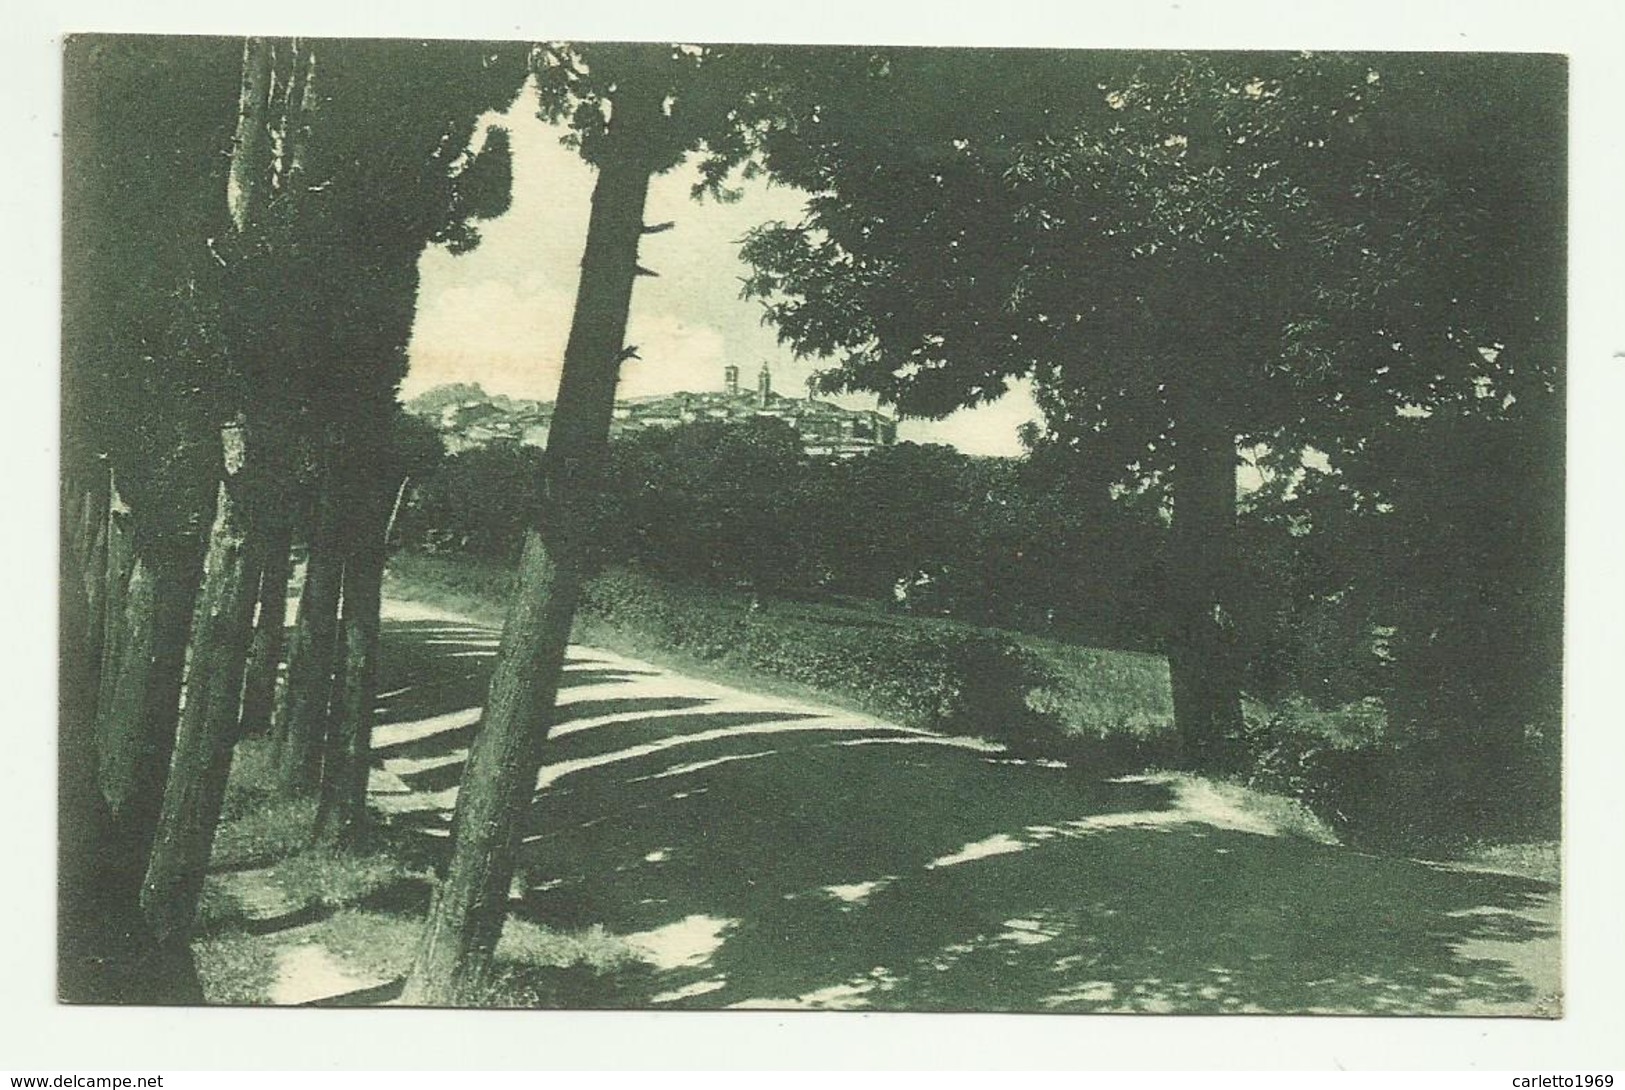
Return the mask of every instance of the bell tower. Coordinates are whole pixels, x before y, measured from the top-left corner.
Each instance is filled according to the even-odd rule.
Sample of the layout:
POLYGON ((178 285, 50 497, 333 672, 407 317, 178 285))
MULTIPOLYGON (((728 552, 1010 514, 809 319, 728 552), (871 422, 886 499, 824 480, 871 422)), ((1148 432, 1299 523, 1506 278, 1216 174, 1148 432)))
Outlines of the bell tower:
POLYGON ((763 409, 768 406, 771 396, 771 376, 768 364, 764 361, 758 376, 758 393, 760 405, 763 409))
POLYGON ((728 396, 739 396, 739 379, 740 373, 738 365, 730 364, 725 367, 725 377, 724 390, 728 396))

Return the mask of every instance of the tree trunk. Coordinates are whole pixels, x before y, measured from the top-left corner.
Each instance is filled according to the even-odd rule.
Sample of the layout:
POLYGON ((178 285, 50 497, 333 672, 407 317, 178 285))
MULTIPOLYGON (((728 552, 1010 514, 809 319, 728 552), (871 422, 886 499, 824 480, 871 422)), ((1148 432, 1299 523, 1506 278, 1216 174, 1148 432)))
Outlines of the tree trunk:
POLYGON ((341 629, 342 660, 335 683, 335 697, 331 726, 322 764, 320 799, 316 821, 315 840, 328 845, 353 845, 366 824, 366 794, 377 687, 382 574, 386 556, 385 535, 389 512, 387 492, 381 487, 356 500, 346 538, 348 550, 344 566, 341 629))
POLYGON ((115 834, 109 810, 96 784, 94 733, 87 714, 89 701, 66 684, 61 692, 62 746, 59 755, 58 960, 58 995, 62 1002, 104 1004, 198 1004, 204 1000, 191 950, 185 943, 159 944, 142 915, 139 878, 133 878, 121 837, 115 834), (82 700, 85 707, 69 707, 82 700))
MULTIPOLYGON (((105 620, 105 603, 108 565, 107 555, 111 490, 111 475, 107 468, 99 465, 89 476, 90 483, 83 489, 80 515, 75 522, 71 577, 79 588, 84 607, 83 622, 79 627, 80 653, 85 657, 87 668, 83 675, 89 696, 99 692, 101 667, 104 658, 105 620)), ((95 706, 92 700, 88 706, 93 720, 95 714, 95 706)))
POLYGON ((127 612, 130 584, 135 576, 135 541, 130 511, 119 493, 119 487, 115 481, 107 495, 107 506, 98 540, 98 561, 103 567, 98 589, 91 600, 91 639, 101 647, 96 673, 96 735, 106 747, 107 719, 111 710, 126 643, 129 637, 127 612))
POLYGON ((550 548, 540 532, 527 531, 520 562, 520 585, 506 617, 503 638, 481 724, 464 769, 453 826, 451 860, 439 888, 402 1001, 408 1005, 448 1006, 475 1003, 484 985, 495 946, 501 934, 514 867, 518 820, 532 802, 581 582, 579 564, 562 561, 562 549, 550 548))
POLYGON ((603 467, 651 174, 648 155, 663 120, 661 91, 631 83, 618 89, 593 195, 580 281, 548 447, 545 527, 527 532, 521 556, 519 588, 509 608, 483 718, 465 766, 452 828, 452 856, 436 896, 401 1002, 411 1005, 457 1005, 478 1001, 505 919, 522 815, 532 802, 580 588, 587 572, 589 520, 584 505, 603 467))
POLYGON ((244 41, 238 117, 228 183, 227 202, 234 232, 242 235, 256 225, 270 197, 271 174, 275 166, 276 146, 271 134, 270 100, 274 92, 275 44, 263 38, 251 37, 244 41))
MULTIPOLYGON (((93 555, 101 522, 107 509, 110 480, 106 467, 97 461, 92 468, 72 472, 72 479, 65 482, 63 492, 64 512, 69 511, 70 504, 76 512, 71 519, 64 517, 65 560, 70 562, 68 572, 87 599, 91 591, 88 575, 94 563, 93 555)), ((88 605, 83 626, 89 627, 88 605)))
POLYGON ((290 553, 292 517, 279 517, 268 536, 265 564, 260 576, 258 596, 258 614, 245 675, 239 736, 260 735, 269 732, 274 709, 285 634, 287 589, 291 576, 291 558, 290 553))
POLYGON ((1221 769, 1234 759, 1242 734, 1238 656, 1226 589, 1233 578, 1235 555, 1236 488, 1236 446, 1233 432, 1214 419, 1212 408, 1192 407, 1176 424, 1173 513, 1169 539, 1169 596, 1171 625, 1167 645, 1176 728, 1187 757, 1198 768, 1221 769))
POLYGON ((190 935, 218 821, 236 735, 244 665, 252 628, 252 615, 263 546, 249 459, 252 441, 240 423, 222 430, 225 464, 194 619, 182 710, 155 840, 142 893, 142 906, 161 946, 184 944, 190 935))
POLYGON ((387 556, 390 540, 393 536, 395 527, 409 486, 413 479, 408 475, 401 478, 385 527, 383 538, 384 548, 387 556))
POLYGON ((275 721, 275 762, 279 789, 288 797, 315 793, 319 782, 322 747, 328 728, 328 713, 333 694, 337 617, 343 570, 342 498, 339 487, 341 459, 336 451, 329 455, 308 548, 304 583, 289 644, 287 678, 275 721))
POLYGON ((98 784, 98 751, 95 724, 94 660, 83 653, 90 625, 90 598, 82 578, 91 547, 83 527, 76 542, 65 541, 61 578, 58 794, 58 997, 68 1003, 198 1003, 203 997, 189 948, 159 948, 141 913, 139 875, 128 863, 128 850, 114 831, 112 816, 98 784))
POLYGON ((98 732, 103 711, 109 704, 125 637, 123 621, 127 594, 135 558, 132 521, 129 509, 119 494, 115 481, 110 487, 94 561, 101 566, 91 604, 92 629, 91 639, 100 649, 96 675, 98 732))
POLYGON ((125 635, 109 699, 99 718, 101 784, 120 843, 125 846, 124 866, 135 870, 133 882, 138 887, 152 845, 174 743, 187 646, 200 577, 196 552, 172 543, 164 547, 146 547, 138 554, 130 579, 122 625, 125 635))

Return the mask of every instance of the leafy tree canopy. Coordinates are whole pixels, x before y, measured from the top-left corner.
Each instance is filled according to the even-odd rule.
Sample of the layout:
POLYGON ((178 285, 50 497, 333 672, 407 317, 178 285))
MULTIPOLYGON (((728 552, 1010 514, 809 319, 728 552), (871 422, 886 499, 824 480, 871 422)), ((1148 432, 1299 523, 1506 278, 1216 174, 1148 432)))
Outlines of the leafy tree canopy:
MULTIPOLYGON (((1291 460, 1311 441, 1337 448, 1407 405, 1463 396, 1495 362, 1479 350, 1494 344, 1495 285, 1466 266, 1497 263, 1485 239, 1508 234, 1503 188, 1461 175, 1415 115, 1426 110, 1492 122, 1525 92, 1536 99, 1542 67, 1497 75, 1480 62, 1372 57, 1271 54, 992 56, 930 52, 848 58, 845 73, 783 93, 802 105, 789 122, 760 132, 759 153, 771 176, 811 192, 806 218, 757 230, 744 249, 756 272, 745 287, 798 352, 834 359, 828 387, 874 390, 909 414, 936 416, 999 396, 1013 377, 1035 375, 1053 442, 1114 447, 1114 458, 1147 474, 1167 455, 1167 427, 1184 402, 1291 460), (979 65, 998 61, 1009 82, 978 78, 979 65), (1484 104, 1486 84, 1502 94, 1484 104)), ((1499 139, 1494 145, 1510 165, 1529 160, 1499 139)))
POLYGON ((508 207, 512 158, 506 131, 493 127, 476 141, 479 118, 512 102, 526 73, 527 49, 479 42, 300 40, 274 42, 270 109, 281 128, 268 178, 271 192, 262 221, 227 254, 237 281, 243 379, 255 389, 284 390, 296 410, 320 419, 346 410, 356 389, 393 388, 403 376, 417 289, 416 259, 425 245, 440 242, 459 254, 478 245, 476 220, 500 215, 508 207))

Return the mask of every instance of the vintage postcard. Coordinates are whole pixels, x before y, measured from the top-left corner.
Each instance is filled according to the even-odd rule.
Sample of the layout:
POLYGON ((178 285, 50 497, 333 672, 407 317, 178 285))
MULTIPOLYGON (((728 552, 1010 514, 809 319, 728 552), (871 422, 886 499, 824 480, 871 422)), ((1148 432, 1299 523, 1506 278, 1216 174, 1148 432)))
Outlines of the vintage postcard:
POLYGON ((1561 1017, 1569 59, 1556 52, 1255 51, 83 34, 64 40, 58 1000, 67 1004, 731 1010, 1561 1017))

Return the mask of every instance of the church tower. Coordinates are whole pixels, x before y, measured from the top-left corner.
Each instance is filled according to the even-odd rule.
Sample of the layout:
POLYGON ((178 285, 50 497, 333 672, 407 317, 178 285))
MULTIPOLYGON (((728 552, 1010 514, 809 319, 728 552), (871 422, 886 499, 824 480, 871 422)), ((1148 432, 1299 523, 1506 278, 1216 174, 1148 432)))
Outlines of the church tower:
POLYGON ((727 395, 735 398, 739 393, 739 366, 732 364, 725 366, 725 383, 724 388, 727 395))
POLYGON ((764 360, 758 376, 758 391, 760 407, 764 408, 768 407, 771 396, 771 377, 768 365, 764 360))

